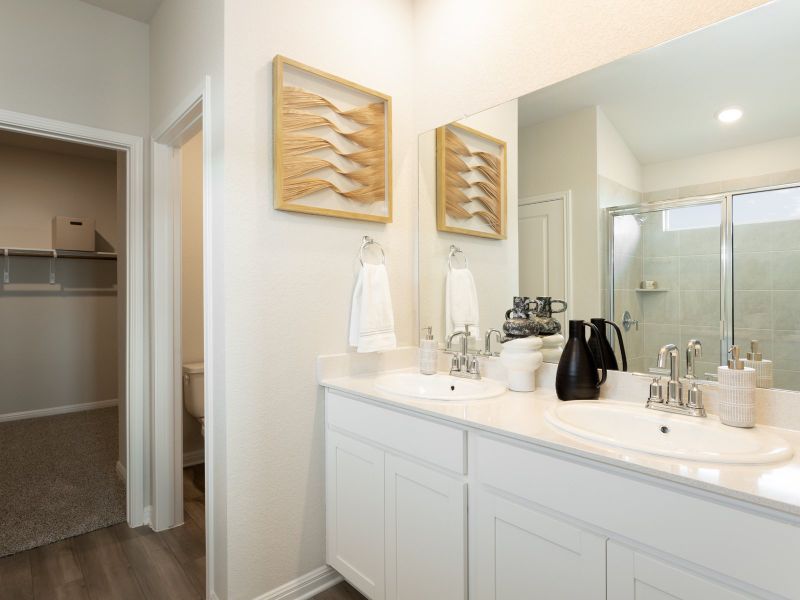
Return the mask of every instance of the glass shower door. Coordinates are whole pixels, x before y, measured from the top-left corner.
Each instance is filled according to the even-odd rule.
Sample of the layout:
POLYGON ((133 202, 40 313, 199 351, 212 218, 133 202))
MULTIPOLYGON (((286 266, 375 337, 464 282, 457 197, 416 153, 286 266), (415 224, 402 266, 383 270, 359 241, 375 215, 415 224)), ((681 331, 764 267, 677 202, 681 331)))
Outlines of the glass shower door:
POLYGON ((675 343, 682 351, 693 337, 703 343, 703 356, 697 363, 697 376, 702 378, 706 372, 715 373, 720 360, 723 276, 722 248, 724 196, 667 204, 657 207, 638 206, 634 208, 611 211, 611 231, 613 258, 611 262, 613 315, 616 322, 621 326, 631 371, 645 372, 656 366, 658 350, 665 344, 675 343))
POLYGON ((733 194, 731 199, 733 307, 732 340, 747 352, 752 340, 758 340, 764 358, 773 361, 773 385, 777 388, 800 390, 800 361, 797 354, 800 349, 800 187, 786 187, 778 189, 733 194))

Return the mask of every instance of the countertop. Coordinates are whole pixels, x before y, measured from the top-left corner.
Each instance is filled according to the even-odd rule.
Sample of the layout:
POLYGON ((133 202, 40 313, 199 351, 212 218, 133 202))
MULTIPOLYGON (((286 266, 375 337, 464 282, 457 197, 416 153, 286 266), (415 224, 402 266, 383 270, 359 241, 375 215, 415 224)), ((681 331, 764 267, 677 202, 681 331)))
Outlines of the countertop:
MULTIPOLYGON (((790 460, 765 465, 738 465, 707 463, 661 457, 593 443, 560 431, 546 422, 545 413, 559 402, 553 389, 543 388, 531 393, 507 392, 493 398, 469 401, 429 401, 379 391, 374 384, 375 378, 384 373, 372 373, 322 379, 320 385, 352 395, 373 403, 402 409, 456 424, 463 427, 484 431, 552 450, 678 483, 686 486, 781 512, 796 522, 800 515, 800 431, 757 425, 782 437, 795 449, 794 455, 790 460)), ((632 398, 612 398, 616 400, 632 402, 632 398)), ((713 414, 708 419, 717 419, 713 414)))

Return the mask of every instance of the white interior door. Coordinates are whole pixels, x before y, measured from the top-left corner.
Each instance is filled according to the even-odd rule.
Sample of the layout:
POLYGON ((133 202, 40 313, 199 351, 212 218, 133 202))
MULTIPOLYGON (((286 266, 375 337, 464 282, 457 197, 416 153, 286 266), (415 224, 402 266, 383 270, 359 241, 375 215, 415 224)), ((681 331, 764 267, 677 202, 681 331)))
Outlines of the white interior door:
MULTIPOLYGON (((566 219, 566 196, 560 195, 547 198, 530 198, 521 200, 518 213, 519 225, 519 292, 522 297, 550 296, 563 301, 567 296, 567 253, 565 229, 566 219)), ((557 316, 564 326, 564 314, 557 316)))

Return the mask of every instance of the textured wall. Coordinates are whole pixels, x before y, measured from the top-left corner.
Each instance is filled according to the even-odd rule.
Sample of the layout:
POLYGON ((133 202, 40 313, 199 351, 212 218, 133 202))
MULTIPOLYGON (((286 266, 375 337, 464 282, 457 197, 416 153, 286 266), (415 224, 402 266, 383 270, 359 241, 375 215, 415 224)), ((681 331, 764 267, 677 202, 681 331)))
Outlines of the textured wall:
POLYGON ((229 598, 251 598, 324 564, 324 414, 314 372, 316 355, 347 351, 348 318, 361 235, 372 235, 386 251, 399 344, 416 342, 415 240, 417 223, 416 140, 412 109, 412 4, 407 0, 318 2, 311 0, 281 0, 272 2, 227 2, 225 28, 226 211, 225 215, 226 327, 226 398, 229 433, 228 466, 229 598), (393 96, 394 223, 388 225, 277 211, 273 209, 272 150, 272 58, 279 53, 393 96))
POLYGON ((320 394, 313 377, 316 354, 345 351, 348 312, 360 235, 370 234, 381 242, 387 253, 400 343, 416 342, 416 134, 482 110, 638 50, 652 46, 758 4, 752 0, 717 0, 701 3, 673 0, 656 4, 622 0, 603 3, 517 0, 500 3, 454 0, 383 1, 345 0, 335 3, 284 0, 268 3, 242 0, 225 6, 225 270, 227 458, 229 598, 251 598, 324 564, 323 418, 320 394), (272 209, 271 60, 277 52, 391 94, 394 99, 394 150, 395 222, 389 226, 279 212, 272 209))

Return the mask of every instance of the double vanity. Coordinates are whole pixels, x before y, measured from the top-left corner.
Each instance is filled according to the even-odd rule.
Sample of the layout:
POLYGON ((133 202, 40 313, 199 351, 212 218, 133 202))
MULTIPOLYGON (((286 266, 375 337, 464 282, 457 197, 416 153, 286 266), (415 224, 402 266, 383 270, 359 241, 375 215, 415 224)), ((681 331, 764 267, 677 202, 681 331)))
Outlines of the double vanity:
POLYGON ((414 367, 415 353, 413 349, 396 351, 401 357, 356 368, 345 358, 321 357, 318 369, 326 399, 327 561, 371 600, 648 599, 800 598, 800 431, 761 426, 751 429, 726 427, 712 414, 702 419, 647 410, 648 382, 629 374, 612 373, 600 400, 561 402, 554 393, 555 365, 544 365, 537 374, 537 392, 506 392, 497 358, 481 359, 484 378, 474 381, 445 374, 420 375, 414 367))

